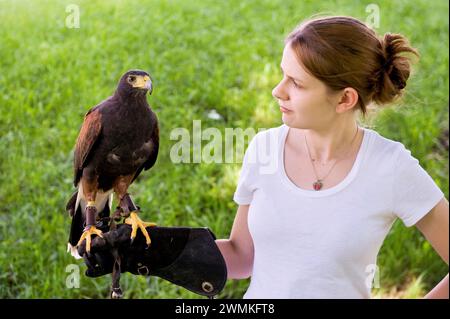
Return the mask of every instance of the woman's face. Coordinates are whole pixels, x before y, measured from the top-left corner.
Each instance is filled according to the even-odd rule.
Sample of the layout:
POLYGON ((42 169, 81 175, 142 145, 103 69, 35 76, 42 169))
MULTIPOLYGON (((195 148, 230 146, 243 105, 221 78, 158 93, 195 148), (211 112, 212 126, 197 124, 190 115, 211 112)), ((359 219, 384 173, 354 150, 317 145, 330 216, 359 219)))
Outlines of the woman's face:
POLYGON ((337 97, 330 94, 325 84, 308 73, 298 61, 295 54, 289 43, 284 48, 281 64, 281 68, 283 73, 283 78, 277 86, 273 89, 272 94, 277 100, 279 104, 283 122, 290 127, 305 129, 315 128, 319 129, 331 123, 336 115, 335 107, 337 103, 337 97))

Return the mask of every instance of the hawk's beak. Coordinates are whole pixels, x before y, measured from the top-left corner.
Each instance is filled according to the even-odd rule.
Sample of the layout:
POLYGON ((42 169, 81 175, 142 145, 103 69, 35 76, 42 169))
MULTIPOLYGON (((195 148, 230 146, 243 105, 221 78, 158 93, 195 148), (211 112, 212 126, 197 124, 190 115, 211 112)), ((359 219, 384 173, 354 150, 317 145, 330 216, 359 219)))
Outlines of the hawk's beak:
POLYGON ((147 75, 143 76, 137 76, 136 80, 132 84, 133 87, 136 88, 145 89, 149 91, 151 95, 153 89, 152 84, 151 78, 147 75))
POLYGON ((152 82, 150 78, 146 76, 145 79, 145 87, 149 92, 149 94, 152 94, 153 87, 152 86, 152 82))

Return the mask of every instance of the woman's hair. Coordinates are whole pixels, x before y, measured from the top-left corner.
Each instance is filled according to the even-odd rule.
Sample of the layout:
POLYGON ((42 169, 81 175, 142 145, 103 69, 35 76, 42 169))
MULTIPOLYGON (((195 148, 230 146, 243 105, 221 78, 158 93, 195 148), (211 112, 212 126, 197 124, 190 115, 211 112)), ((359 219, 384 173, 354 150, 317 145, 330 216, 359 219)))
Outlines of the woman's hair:
POLYGON ((352 86, 359 94, 358 105, 365 117, 367 111, 366 106, 372 102, 379 105, 386 104, 395 100, 402 95, 403 90, 410 75, 410 56, 404 56, 404 53, 410 53, 419 57, 417 50, 411 47, 405 37, 399 34, 386 33, 384 37, 380 37, 371 29, 363 23, 355 18, 343 16, 333 16, 308 20, 300 24, 286 39, 286 44, 290 44, 292 48, 296 53, 298 60, 310 74, 322 81, 330 90, 339 90, 352 86))

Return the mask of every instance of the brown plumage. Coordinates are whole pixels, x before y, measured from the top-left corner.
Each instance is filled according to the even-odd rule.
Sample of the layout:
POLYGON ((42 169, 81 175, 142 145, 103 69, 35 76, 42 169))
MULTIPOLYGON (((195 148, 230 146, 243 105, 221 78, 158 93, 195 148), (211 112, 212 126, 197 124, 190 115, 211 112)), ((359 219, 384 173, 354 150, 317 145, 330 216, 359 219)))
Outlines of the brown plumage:
POLYGON ((100 217, 106 217, 110 214, 113 191, 118 196, 119 204, 114 217, 129 217, 124 221, 134 226, 132 236, 136 236, 137 227, 142 229, 149 245, 150 240, 144 228, 150 224, 142 222, 137 215, 138 208, 133 202, 127 192, 128 188, 143 170, 147 170, 155 164, 157 158, 159 146, 159 132, 157 116, 151 109, 147 102, 146 93, 152 91, 151 79, 146 72, 138 70, 132 70, 125 73, 121 78, 114 94, 87 112, 76 143, 74 155, 74 184, 79 190, 73 194, 66 207, 72 218, 72 225, 69 240, 69 247, 73 255, 78 257, 75 247, 85 239, 89 251, 91 235, 101 235, 101 231, 95 227, 100 217))

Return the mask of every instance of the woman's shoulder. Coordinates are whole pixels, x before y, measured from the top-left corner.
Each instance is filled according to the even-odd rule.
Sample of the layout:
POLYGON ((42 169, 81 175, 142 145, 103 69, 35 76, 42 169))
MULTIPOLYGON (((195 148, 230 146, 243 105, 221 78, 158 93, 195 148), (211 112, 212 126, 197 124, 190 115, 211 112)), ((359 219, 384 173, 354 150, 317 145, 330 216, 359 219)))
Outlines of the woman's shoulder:
POLYGON ((364 127, 365 132, 369 134, 370 146, 371 154, 372 158, 379 157, 384 160, 389 159, 395 162, 403 154, 410 155, 411 153, 402 142, 389 138, 372 128, 364 127))
POLYGON ((259 128, 252 141, 265 142, 263 141, 275 140, 279 141, 288 128, 285 124, 278 125, 280 126, 269 128, 259 128))
POLYGON ((259 163, 262 161, 268 161, 270 162, 277 159, 279 151, 281 146, 283 135, 287 129, 286 125, 283 124, 279 126, 266 129, 262 128, 258 129, 258 132, 254 135, 249 144, 246 153, 249 160, 254 163, 259 163))

